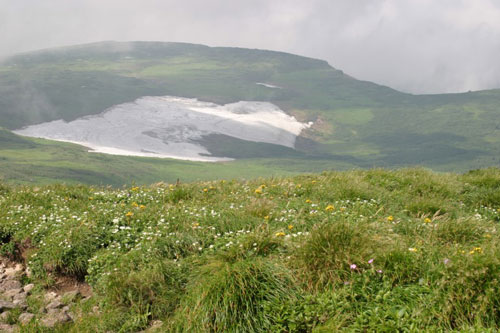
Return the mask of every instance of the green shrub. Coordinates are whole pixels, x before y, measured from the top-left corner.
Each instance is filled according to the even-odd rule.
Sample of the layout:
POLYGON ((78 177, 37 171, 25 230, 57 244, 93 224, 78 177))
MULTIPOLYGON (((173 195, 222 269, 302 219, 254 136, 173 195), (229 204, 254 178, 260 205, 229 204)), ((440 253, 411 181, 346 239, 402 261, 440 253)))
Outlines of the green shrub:
POLYGON ((273 320, 272 314, 264 311, 264 304, 268 302, 281 302, 296 296, 296 291, 290 274, 282 265, 257 257, 232 262, 216 259, 211 260, 201 268, 188 286, 188 293, 177 312, 174 330, 181 332, 259 332, 268 331, 273 320))
POLYGON ((122 314, 119 321, 114 323, 114 327, 118 327, 123 332, 133 332, 146 328, 150 321, 164 318, 172 314, 183 294, 187 278, 187 265, 160 258, 145 257, 141 251, 132 251, 118 258, 111 252, 99 255, 97 259, 92 260, 87 279, 104 305, 103 311, 109 314, 120 310, 122 314))
POLYGON ((376 250, 381 245, 369 231, 366 225, 357 225, 344 221, 339 222, 325 223, 314 228, 309 237, 297 251, 293 265, 296 266, 301 275, 310 287, 320 287, 330 283, 336 283, 345 281, 351 274, 353 270, 350 265, 355 265, 359 268, 366 264, 373 257, 376 250))

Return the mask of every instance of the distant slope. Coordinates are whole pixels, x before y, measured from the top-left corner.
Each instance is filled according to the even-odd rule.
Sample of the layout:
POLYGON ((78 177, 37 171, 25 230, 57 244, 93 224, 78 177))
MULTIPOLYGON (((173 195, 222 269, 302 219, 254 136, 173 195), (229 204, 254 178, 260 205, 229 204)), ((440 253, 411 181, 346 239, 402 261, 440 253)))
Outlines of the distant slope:
MULTIPOLYGON (((77 145, 40 139, 33 139, 20 137, 0 128, 0 182, 19 184, 47 184, 54 183, 111 185, 116 187, 133 184, 150 184, 163 181, 173 183, 179 180, 183 182, 202 180, 203 181, 219 179, 251 179, 263 176, 275 176, 290 175, 312 171, 320 171, 333 168, 340 169, 352 168, 354 164, 344 161, 323 160, 311 165, 309 160, 300 153, 285 147, 267 144, 237 142, 225 150, 233 149, 235 157, 242 157, 238 153, 247 153, 252 158, 239 160, 229 163, 211 163, 195 162, 167 159, 118 156, 94 153, 88 153, 86 148, 77 145), (271 152, 284 153, 281 158, 255 158, 257 150, 264 146, 271 152)), ((205 139, 212 143, 218 140, 230 142, 232 139, 212 137, 205 139)))
POLYGON ((17 55, 0 63, 0 126, 13 130, 28 125, 59 119, 70 121, 82 116, 96 114, 116 104, 132 101, 144 95, 169 95, 196 98, 221 104, 245 100, 255 100, 272 102, 301 121, 314 121, 312 128, 305 131, 297 146, 299 158, 288 153, 249 144, 244 150, 237 148, 241 143, 229 140, 209 140, 214 152, 234 154, 251 149, 248 156, 265 159, 271 163, 274 158, 290 158, 300 164, 300 159, 307 158, 312 171, 324 167, 336 168, 340 165, 357 167, 422 165, 438 170, 463 170, 500 164, 500 90, 494 90, 457 94, 414 96, 372 83, 357 80, 333 68, 324 61, 278 52, 234 48, 212 47, 179 43, 141 42, 122 43, 114 42, 102 42, 91 44, 45 50, 17 55), (256 83, 267 83, 281 88, 270 88, 256 83))

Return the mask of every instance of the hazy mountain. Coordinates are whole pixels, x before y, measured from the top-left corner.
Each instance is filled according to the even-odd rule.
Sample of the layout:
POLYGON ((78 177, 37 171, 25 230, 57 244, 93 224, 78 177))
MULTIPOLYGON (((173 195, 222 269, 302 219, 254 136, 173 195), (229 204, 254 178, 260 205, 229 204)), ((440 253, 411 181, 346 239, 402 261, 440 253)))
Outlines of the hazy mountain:
POLYGON ((27 181, 49 181, 58 174, 67 180, 120 183, 133 179, 150 182, 180 177, 189 179, 228 176, 256 176, 263 172, 283 173, 359 167, 420 165, 439 170, 463 170, 500 164, 500 90, 494 90, 455 94, 431 95, 410 95, 376 84, 357 80, 332 67, 324 61, 278 52, 233 48, 222 48, 180 43, 134 42, 129 43, 104 42, 19 54, 0 63, 0 126, 12 130, 52 121, 79 121, 90 115, 97 115, 118 105, 132 103, 145 96, 170 96, 188 98, 220 106, 241 101, 267 102, 309 127, 303 130, 293 146, 276 144, 276 140, 248 141, 248 136, 240 137, 231 132, 209 131, 187 139, 204 148, 208 156, 243 159, 248 168, 241 169, 242 161, 211 165, 183 162, 198 170, 197 175, 178 169, 179 161, 104 156, 99 154, 87 154, 84 149, 66 144, 17 137, 6 130, 0 131, 0 175, 12 180, 27 181), (143 169, 141 176, 134 173, 137 169, 143 169))

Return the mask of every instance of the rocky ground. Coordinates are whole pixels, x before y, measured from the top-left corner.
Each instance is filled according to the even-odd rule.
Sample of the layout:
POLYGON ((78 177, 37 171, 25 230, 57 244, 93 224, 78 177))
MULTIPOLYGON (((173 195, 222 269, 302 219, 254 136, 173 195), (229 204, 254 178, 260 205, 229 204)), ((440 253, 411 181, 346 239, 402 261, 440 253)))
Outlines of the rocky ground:
POLYGON ((63 288, 59 288, 55 290, 42 290, 36 289, 34 283, 22 283, 29 280, 30 271, 21 264, 17 263, 13 263, 4 258, 0 258, 0 332, 17 332, 21 326, 27 325, 34 321, 38 322, 39 325, 50 328, 58 324, 73 321, 75 315, 71 311, 71 306, 75 301, 88 299, 90 290, 82 293, 81 286, 77 285, 71 286, 67 284, 63 288))

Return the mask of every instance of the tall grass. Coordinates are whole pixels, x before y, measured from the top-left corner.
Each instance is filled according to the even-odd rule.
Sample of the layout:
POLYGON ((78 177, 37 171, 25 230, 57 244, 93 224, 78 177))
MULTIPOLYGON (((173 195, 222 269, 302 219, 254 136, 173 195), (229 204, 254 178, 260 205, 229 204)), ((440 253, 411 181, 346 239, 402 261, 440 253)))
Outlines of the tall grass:
MULTIPOLYGON (((495 331, 500 329, 500 284, 500 244, 499 240, 500 204, 495 200, 500 178, 498 169, 479 170, 462 175, 433 173, 422 169, 388 171, 378 169, 369 171, 333 172, 289 178, 260 179, 256 181, 225 181, 184 184, 159 184, 149 187, 134 186, 118 190, 84 186, 0 187, 0 240, 2 253, 29 266, 33 274, 22 281, 36 283, 38 292, 28 298, 29 310, 38 315, 44 286, 51 286, 60 278, 87 281, 95 293, 89 301, 76 304, 72 310, 80 315, 74 323, 55 328, 60 331, 87 332, 135 332, 147 329, 156 320, 164 321, 158 331, 187 332, 244 332, 421 331, 495 331)), ((33 321, 23 332, 44 331, 33 321)))

